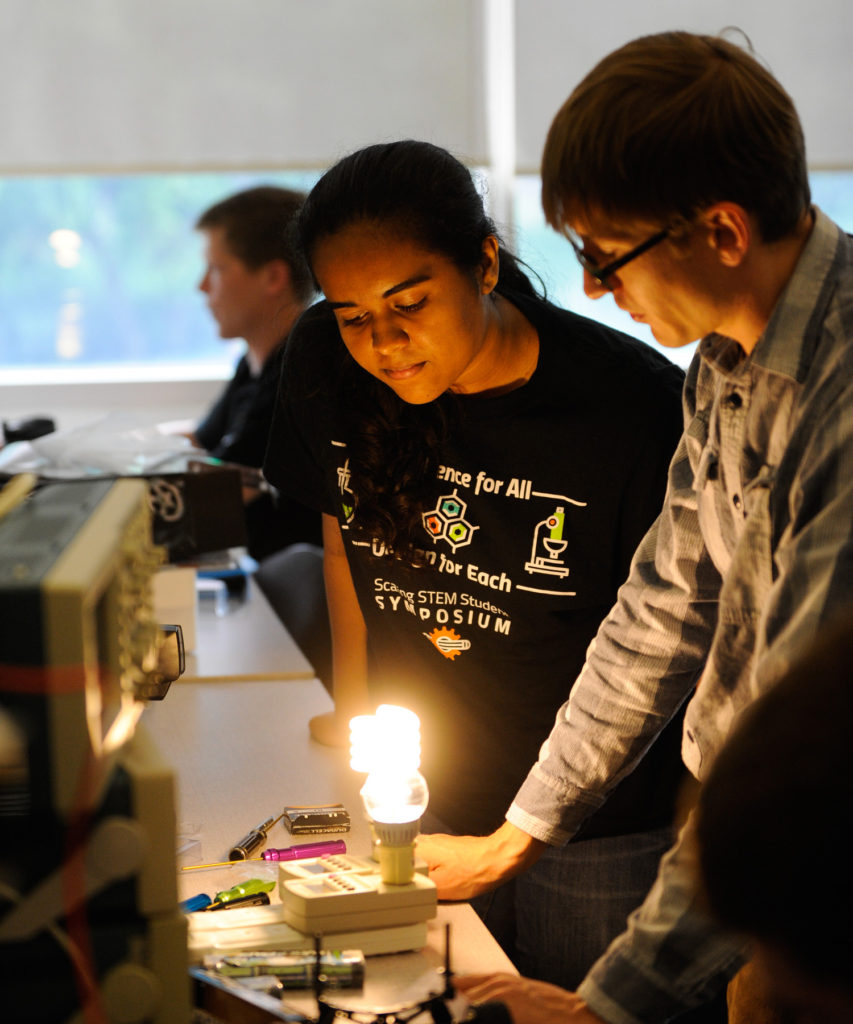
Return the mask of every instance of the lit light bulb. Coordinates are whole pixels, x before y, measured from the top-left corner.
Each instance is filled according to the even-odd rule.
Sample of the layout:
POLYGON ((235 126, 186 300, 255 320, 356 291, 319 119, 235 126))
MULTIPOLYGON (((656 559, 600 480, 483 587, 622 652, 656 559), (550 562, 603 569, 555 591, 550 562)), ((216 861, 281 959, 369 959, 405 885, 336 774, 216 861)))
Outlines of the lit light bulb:
POLYGON ((375 716, 359 716, 351 720, 351 768, 368 774, 360 793, 374 834, 374 856, 379 862, 382 881, 392 884, 405 884, 411 881, 414 873, 414 841, 419 832, 420 820, 428 804, 428 790, 426 782, 418 770, 420 762, 419 720, 413 712, 391 705, 380 705, 375 716))

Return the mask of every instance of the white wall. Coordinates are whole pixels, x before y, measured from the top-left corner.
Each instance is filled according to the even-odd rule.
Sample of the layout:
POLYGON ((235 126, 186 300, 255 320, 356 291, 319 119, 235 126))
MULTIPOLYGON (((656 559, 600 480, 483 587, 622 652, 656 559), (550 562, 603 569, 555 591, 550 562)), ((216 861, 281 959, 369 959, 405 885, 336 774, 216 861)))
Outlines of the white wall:
POLYGON ((364 144, 405 134, 443 139, 445 145, 478 160, 486 156, 482 116, 480 0, 73 0, 4 0, 0 8, 0 39, 5 43, 0 69, 0 95, 20 97, 17 103, 4 102, 0 111, 0 169, 290 166, 322 167, 342 153, 364 144))
POLYGON ((517 125, 515 144, 520 168, 535 171, 549 119, 577 81, 605 52, 638 35, 674 27, 712 33, 738 25, 795 99, 804 122, 814 164, 853 164, 853 133, 849 131, 848 99, 853 91, 853 4, 844 0, 659 0, 652 6, 624 0, 593 5, 587 0, 156 0, 4 0, 0 8, 0 96, 0 170, 29 171, 41 169, 277 166, 324 166, 344 152, 370 142, 407 135, 435 140, 472 162, 487 162, 494 151, 488 132, 490 103, 502 103, 504 122, 517 125), (486 82, 493 38, 484 26, 506 18, 515 28, 515 76, 511 48, 495 55, 513 89, 486 82))
POLYGON ((536 169, 550 119, 583 75, 616 46, 643 34, 678 29, 717 35, 728 26, 737 26, 750 38, 754 51, 793 97, 805 129, 808 158, 812 166, 853 166, 853 135, 850 118, 850 97, 853 93, 853 4, 846 0, 658 0, 652 5, 620 0, 594 6, 580 0, 517 0, 517 53, 518 157, 521 168, 536 169))

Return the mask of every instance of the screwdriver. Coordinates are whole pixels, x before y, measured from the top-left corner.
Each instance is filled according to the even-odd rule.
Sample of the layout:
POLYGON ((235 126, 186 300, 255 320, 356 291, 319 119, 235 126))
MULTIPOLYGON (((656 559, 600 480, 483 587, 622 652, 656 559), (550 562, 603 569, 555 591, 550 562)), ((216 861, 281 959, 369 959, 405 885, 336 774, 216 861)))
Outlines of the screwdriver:
POLYGON ((346 843, 342 840, 328 840, 276 849, 272 848, 263 851, 261 855, 262 860, 275 861, 286 861, 310 858, 315 858, 328 855, 346 853, 346 843))
POLYGON ((283 817, 283 812, 277 817, 267 819, 248 833, 233 846, 229 853, 229 861, 235 861, 249 859, 254 852, 264 843, 271 827, 283 817))
POLYGON ((233 900, 261 893, 267 893, 274 889, 276 884, 274 881, 265 881, 261 879, 250 879, 246 881, 238 884, 227 890, 219 891, 214 898, 214 903, 227 903, 233 900))
POLYGON ((233 898, 226 901, 214 901, 209 906, 202 908, 204 912, 208 912, 254 906, 270 905, 270 896, 265 892, 260 893, 251 893, 247 895, 233 898))
MULTIPOLYGON (((346 843, 342 840, 328 840, 315 843, 302 844, 284 848, 264 850, 260 858, 246 858, 247 861, 279 861, 294 860, 346 853, 346 843)), ((238 866, 242 861, 232 860, 224 862, 215 862, 207 864, 185 865, 181 867, 182 871, 200 870, 218 867, 231 867, 238 866)))

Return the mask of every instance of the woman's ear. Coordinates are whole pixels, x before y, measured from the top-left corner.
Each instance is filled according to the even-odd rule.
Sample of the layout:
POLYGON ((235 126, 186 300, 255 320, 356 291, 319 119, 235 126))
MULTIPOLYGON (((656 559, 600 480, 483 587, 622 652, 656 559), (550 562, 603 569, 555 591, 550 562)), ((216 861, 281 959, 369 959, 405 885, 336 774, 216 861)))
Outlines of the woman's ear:
POLYGON ((490 294, 496 287, 499 276, 499 244, 495 235, 489 235, 483 240, 481 259, 478 273, 480 289, 482 294, 490 294))

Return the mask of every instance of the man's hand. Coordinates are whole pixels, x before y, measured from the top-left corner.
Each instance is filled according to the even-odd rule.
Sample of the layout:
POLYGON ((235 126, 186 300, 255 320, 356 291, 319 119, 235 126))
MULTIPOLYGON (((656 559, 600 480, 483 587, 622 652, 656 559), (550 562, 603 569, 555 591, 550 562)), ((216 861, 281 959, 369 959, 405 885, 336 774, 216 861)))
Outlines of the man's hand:
POLYGON ((473 1004, 495 1001, 503 1003, 511 1015, 514 1024, 553 1024, 558 1021, 567 1024, 604 1024, 603 1020, 589 1009, 583 999, 573 993, 548 983, 508 974, 454 976, 454 986, 473 1004))
POLYGON ((428 863, 430 877, 437 885, 439 898, 449 900, 466 900, 490 890, 532 865, 539 857, 546 844, 530 836, 506 821, 494 834, 485 837, 455 836, 440 834, 418 836, 416 853, 428 863))

